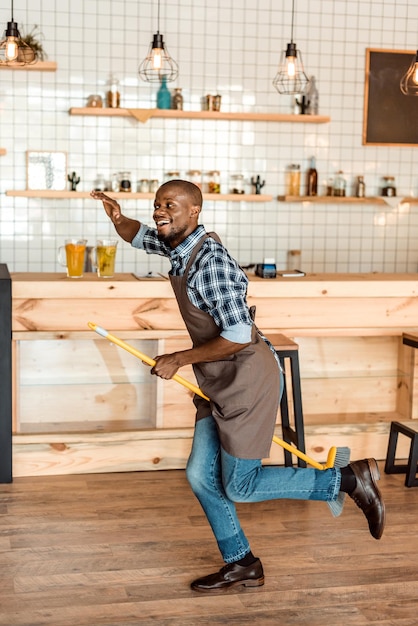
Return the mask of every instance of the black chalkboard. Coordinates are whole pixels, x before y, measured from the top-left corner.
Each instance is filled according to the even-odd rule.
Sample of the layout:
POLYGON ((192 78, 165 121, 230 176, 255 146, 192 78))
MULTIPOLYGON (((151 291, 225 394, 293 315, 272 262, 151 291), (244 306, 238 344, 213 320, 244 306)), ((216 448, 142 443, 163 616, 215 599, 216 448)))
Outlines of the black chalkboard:
POLYGON ((392 145, 405 146, 418 145, 418 97, 403 95, 400 89, 400 80, 408 69, 417 51, 403 51, 366 49, 366 72, 364 110, 363 145, 392 145))

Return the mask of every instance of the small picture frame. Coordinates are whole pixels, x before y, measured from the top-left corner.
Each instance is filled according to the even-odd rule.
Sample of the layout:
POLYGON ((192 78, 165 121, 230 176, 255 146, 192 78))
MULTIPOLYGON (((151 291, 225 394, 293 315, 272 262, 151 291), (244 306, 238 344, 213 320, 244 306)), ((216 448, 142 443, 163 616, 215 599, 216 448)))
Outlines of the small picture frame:
POLYGON ((67 154, 63 152, 37 151, 27 151, 27 190, 65 190, 67 182, 67 154))

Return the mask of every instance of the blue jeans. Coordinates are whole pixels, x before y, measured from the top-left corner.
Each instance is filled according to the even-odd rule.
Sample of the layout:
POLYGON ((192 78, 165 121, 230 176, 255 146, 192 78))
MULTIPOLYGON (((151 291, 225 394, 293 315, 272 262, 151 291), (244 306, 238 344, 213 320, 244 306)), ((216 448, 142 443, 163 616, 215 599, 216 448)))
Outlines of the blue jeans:
POLYGON ((260 460, 241 459, 231 456, 221 447, 215 420, 212 416, 199 420, 196 424, 192 448, 186 470, 187 478, 206 515, 215 537, 220 551, 225 562, 230 563, 240 559, 250 552, 249 543, 241 527, 234 502, 254 502, 284 498, 293 499, 330 501, 336 499, 340 488, 341 474, 338 468, 323 470, 275 466, 263 466, 260 460))

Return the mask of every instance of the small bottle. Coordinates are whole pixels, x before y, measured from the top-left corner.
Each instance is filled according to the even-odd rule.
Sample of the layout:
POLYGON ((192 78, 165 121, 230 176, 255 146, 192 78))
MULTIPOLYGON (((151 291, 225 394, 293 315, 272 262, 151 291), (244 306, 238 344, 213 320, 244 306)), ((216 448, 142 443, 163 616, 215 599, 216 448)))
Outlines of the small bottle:
POLYGON ((120 191, 123 192, 131 192, 131 179, 130 172, 121 172, 120 177, 120 191))
POLYGON ((364 178, 363 176, 359 176, 357 177, 356 190, 356 197, 360 198, 364 198, 365 196, 365 185, 364 178))
POLYGON ((151 193, 155 193, 158 189, 159 187, 159 183, 158 179, 151 179, 150 182, 149 186, 149 190, 151 193))
POLYGON ((383 177, 384 181, 382 189, 382 196, 388 197, 392 197, 396 196, 396 192, 395 179, 393 176, 387 176, 383 177))
POLYGON ((307 172, 306 187, 306 196, 317 196, 318 188, 318 176, 316 168, 316 161, 315 157, 311 157, 310 167, 307 172))
POLYGON ((333 184, 333 196, 340 197, 345 197, 346 193, 346 181, 343 175, 343 171, 338 171, 333 184))
POLYGON ((174 88, 174 93, 171 100, 171 109, 182 110, 183 110, 183 100, 182 89, 180 88, 174 88))
POLYGON ((119 81, 115 77, 111 76, 109 80, 109 85, 108 90, 106 95, 106 99, 107 107, 112 108, 119 108, 120 102, 119 81))
POLYGON ((167 83, 166 78, 164 75, 161 80, 161 84, 159 89, 157 93, 157 109, 170 109, 171 105, 171 95, 169 90, 167 87, 167 83))
POLYGON ((308 83, 307 92, 307 96, 309 104, 308 105, 308 114, 314 115, 318 115, 319 109, 319 97, 318 90, 316 86, 316 81, 315 76, 311 76, 308 83))
POLYGON ((288 168, 286 175, 286 195, 291 196, 300 196, 300 164, 291 164, 288 168))

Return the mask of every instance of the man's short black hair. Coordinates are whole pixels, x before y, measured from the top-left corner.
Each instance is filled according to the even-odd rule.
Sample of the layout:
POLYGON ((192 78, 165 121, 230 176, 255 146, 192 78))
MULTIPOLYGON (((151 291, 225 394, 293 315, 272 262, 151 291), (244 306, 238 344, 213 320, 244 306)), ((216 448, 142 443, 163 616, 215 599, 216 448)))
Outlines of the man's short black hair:
POLYGON ((176 179, 165 182, 161 185, 160 189, 166 186, 175 186, 181 189, 185 194, 189 196, 193 204, 202 207, 203 199, 201 190, 198 186, 191 182, 180 179, 176 179))

